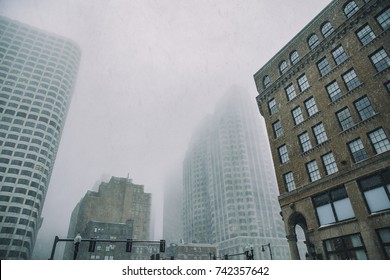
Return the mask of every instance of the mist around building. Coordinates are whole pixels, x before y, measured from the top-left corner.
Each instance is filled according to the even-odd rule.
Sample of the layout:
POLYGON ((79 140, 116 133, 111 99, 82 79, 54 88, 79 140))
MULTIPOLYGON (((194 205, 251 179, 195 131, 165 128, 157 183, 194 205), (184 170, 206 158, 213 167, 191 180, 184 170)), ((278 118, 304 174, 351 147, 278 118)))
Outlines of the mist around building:
MULTIPOLYGON (((153 233, 157 218, 152 215, 153 193, 147 193, 142 182, 133 182, 131 174, 121 177, 111 175, 90 188, 74 207, 70 218, 67 236, 53 235, 53 242, 47 250, 48 259, 81 260, 382 260, 390 259, 390 152, 389 131, 390 103, 389 44, 390 8, 386 0, 356 1, 334 0, 330 4, 253 75, 258 94, 255 101, 245 89, 234 85, 223 96, 212 113, 205 117, 194 131, 180 165, 161 185, 164 189, 162 217, 163 231, 162 238, 156 239, 153 233)), ((44 222, 42 212, 77 77, 81 51, 73 41, 0 16, 0 187, 0 259, 5 260, 28 260, 32 258, 39 230, 44 222)))

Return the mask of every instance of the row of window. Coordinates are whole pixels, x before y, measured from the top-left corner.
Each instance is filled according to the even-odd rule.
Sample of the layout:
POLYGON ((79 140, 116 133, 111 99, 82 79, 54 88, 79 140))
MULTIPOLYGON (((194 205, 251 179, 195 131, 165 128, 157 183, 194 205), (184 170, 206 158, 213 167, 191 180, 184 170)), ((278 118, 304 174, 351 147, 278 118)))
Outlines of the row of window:
POLYGON ((0 18, 0 36, 4 37, 17 38, 23 41, 24 40, 35 44, 41 47, 50 48, 54 47, 63 48, 69 50, 69 51, 75 49, 69 42, 65 41, 61 38, 52 36, 45 33, 40 32, 18 24, 8 22, 7 20, 0 18))
MULTIPOLYGON (((312 197, 314 207, 315 207, 317 218, 320 226, 331 224, 355 218, 355 214, 346 190, 344 186, 342 186, 312 197)), ((389 170, 384 172, 373 175, 357 180, 358 185, 370 213, 385 211, 390 209, 390 174, 389 170)))
POLYGON ((78 60, 79 54, 77 49, 69 43, 62 40, 57 41, 57 38, 53 37, 48 37, 43 33, 38 34, 37 33, 38 37, 33 35, 29 32, 20 32, 15 29, 7 29, 2 27, 0 30, 0 40, 1 42, 0 47, 11 50, 28 54, 32 53, 34 57, 40 54, 47 57, 59 58, 61 53, 61 57, 66 65, 65 61, 69 61, 70 57, 73 63, 78 60))
MULTIPOLYGON (((367 24, 356 32, 356 34, 363 46, 375 39, 375 35, 370 26, 367 24)), ((390 26, 390 8, 387 8, 375 17, 378 23, 383 30, 387 30, 390 26)), ((340 46, 333 50, 332 53, 334 59, 337 66, 348 58, 343 48, 340 46)), ((344 7, 344 12, 347 17, 350 17, 358 11, 358 7, 354 1, 349 1, 344 7)), ((330 22, 327 21, 321 25, 321 32, 324 38, 328 37, 334 30, 334 29, 330 22)), ((318 67, 322 76, 323 76, 331 70, 328 62, 325 57, 323 60, 318 63, 318 67)), ((319 37, 314 33, 308 36, 307 42, 310 50, 314 48, 319 44, 319 37)), ((299 61, 299 53, 295 50, 289 54, 291 66, 295 64, 299 61)), ((279 71, 281 75, 288 71, 288 64, 284 59, 279 65, 279 71)), ((271 85, 271 78, 266 74, 263 79, 263 88, 265 89, 271 85)), ((380 63, 373 62, 377 65, 376 67, 378 72, 382 71, 384 66, 380 66, 380 63)), ((376 54, 377 57, 373 57, 372 60, 381 59, 381 54, 376 54)))
MULTIPOLYGON (((385 50, 381 48, 369 57, 378 72, 390 68, 390 58, 387 54, 385 50)), ((341 76, 348 91, 350 91, 356 88, 362 84, 358 77, 354 69, 352 68, 345 72, 341 76)), ((333 102, 343 96, 343 94, 336 80, 335 80, 325 86, 326 91, 328 94, 330 101, 333 102)), ((317 64, 319 71, 325 76, 331 69, 328 62, 326 58, 322 58, 317 64)), ((297 79, 298 86, 301 92, 305 90, 310 86, 305 74, 304 74, 297 79)), ((292 83, 285 88, 286 97, 287 97, 288 102, 298 96, 292 83)), ((271 115, 278 112, 278 105, 274 97, 268 103, 269 114, 271 115)), ((339 47, 335 50, 339 50, 343 47, 339 47)), ((345 59, 347 56, 342 55, 345 59)), ((336 57, 337 60, 340 57, 336 57)), ((345 60, 339 60, 339 62, 345 60)), ((296 113, 299 114, 298 110, 296 113)))
MULTIPOLYGON (((376 154, 380 154, 385 152, 390 151, 390 142, 383 128, 379 128, 367 134, 370 141, 376 154)), ((368 156, 361 138, 357 138, 347 143, 353 162, 356 163, 368 158, 368 156)), ((322 161, 326 175, 330 175, 338 171, 337 162, 336 164, 335 158, 332 152, 329 152, 321 156, 322 161)), ((306 164, 306 168, 310 182, 313 182, 320 179, 321 177, 318 165, 316 160, 312 160, 306 164)), ((285 187, 286 191, 290 192, 296 188, 293 173, 290 171, 283 175, 285 187)), ((286 163, 289 159, 288 153, 286 145, 283 145, 278 148, 279 157, 281 164, 286 163)), ((300 139, 302 150, 306 149, 312 145, 306 137, 306 133, 301 135, 300 139)), ((325 135, 322 139, 326 139, 326 133, 325 135)))
MULTIPOLYGON (((325 251, 328 259, 333 260, 350 260, 367 259, 367 255, 364 244, 360 234, 356 233, 351 235, 341 236, 323 241, 325 251)), ((390 259, 390 228, 381 228, 376 230, 378 236, 382 246, 384 252, 387 259, 390 259)))
POLYGON ((11 121, 15 122, 17 120, 21 121, 24 119, 28 120, 32 120, 42 122, 49 124, 55 128, 60 125, 60 121, 59 117, 55 112, 51 112, 47 110, 44 109, 40 110, 36 108, 31 108, 32 113, 27 114, 27 113, 20 110, 7 109, 3 112, 4 114, 2 121, 6 121, 7 122, 11 121), (10 116, 12 117, 6 117, 4 118, 5 115, 10 116), (38 111, 40 114, 39 116, 37 113, 38 111))
MULTIPOLYGON (((19 108, 28 111, 30 110, 34 112, 39 113, 41 108, 45 106, 47 107, 52 107, 54 112, 56 112, 59 116, 59 117, 63 118, 67 105, 65 101, 61 97, 61 101, 58 95, 57 97, 58 101, 51 97, 45 97, 41 95, 37 94, 35 95, 29 92, 24 92, 24 96, 18 97, 20 96, 16 95, 23 91, 15 90, 11 93, 11 89, 2 88, 2 91, 4 92, 8 91, 9 93, 0 93, 0 104, 8 105, 6 107, 19 108), (8 102, 7 100, 10 96, 10 100, 8 102)), ((4 107, 1 107, 4 111, 4 107)))
MULTIPOLYGON (((3 60, 3 63, 7 62, 12 64, 13 62, 32 67, 35 67, 43 70, 45 68, 52 67, 64 70, 68 67, 76 68, 78 64, 74 59, 69 59, 71 55, 65 56, 63 54, 59 60, 59 53, 53 53, 49 56, 49 52, 38 53, 40 52, 31 51, 26 48, 20 48, 1 42, 4 39, 0 39, 0 56, 3 60)), ((9 65, 8 63, 4 65, 9 65)))
POLYGON ((31 111, 33 113, 37 114, 41 114, 41 111, 48 116, 51 116, 48 114, 50 111, 53 117, 55 115, 54 119, 63 119, 66 111, 65 103, 61 105, 60 101, 56 101, 52 98, 48 96, 45 100, 42 96, 35 95, 35 100, 33 94, 26 93, 26 98, 22 98, 16 95, 11 95, 10 100, 7 101, 8 95, 6 94, 0 93, 0 112, 2 113, 6 107, 15 109, 15 111, 21 111, 20 114, 23 114, 23 111, 27 112, 31 111), (38 99, 43 101, 43 102, 36 100, 38 99))

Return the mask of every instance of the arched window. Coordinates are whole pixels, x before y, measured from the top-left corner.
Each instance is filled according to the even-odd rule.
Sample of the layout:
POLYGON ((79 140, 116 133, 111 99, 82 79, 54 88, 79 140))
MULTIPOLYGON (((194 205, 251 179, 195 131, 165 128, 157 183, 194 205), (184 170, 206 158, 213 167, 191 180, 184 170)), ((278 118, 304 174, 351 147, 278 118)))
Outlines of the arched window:
POLYGON ((264 88, 267 88, 271 83, 270 79, 268 75, 266 75, 263 79, 263 84, 264 88))
POLYGON ((318 36, 316 34, 312 34, 308 39, 308 44, 310 49, 312 49, 316 46, 318 45, 319 41, 318 36))
POLYGON ((326 22, 322 25, 321 32, 325 38, 329 36, 334 30, 333 27, 330 22, 326 22))
POLYGON ((290 60, 292 64, 296 64, 297 63, 299 59, 299 55, 297 51, 295 49, 292 53, 291 51, 290 58, 290 60))
POLYGON ((347 3, 344 7, 344 13, 348 19, 350 17, 357 12, 359 8, 358 7, 356 3, 354 2, 356 1, 351 1, 347 3))
POLYGON ((288 67, 288 66, 285 60, 284 60, 280 63, 279 67, 280 73, 283 74, 287 71, 288 67))

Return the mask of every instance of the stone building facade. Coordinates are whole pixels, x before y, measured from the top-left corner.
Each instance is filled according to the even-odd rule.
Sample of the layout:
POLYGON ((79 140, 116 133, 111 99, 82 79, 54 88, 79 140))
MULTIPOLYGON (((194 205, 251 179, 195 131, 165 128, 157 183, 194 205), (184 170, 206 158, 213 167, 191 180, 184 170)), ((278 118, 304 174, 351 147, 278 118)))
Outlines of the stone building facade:
POLYGON ((254 75, 258 92, 257 103, 266 124, 280 192, 279 198, 291 253, 293 259, 299 259, 296 243, 296 225, 301 226, 305 233, 308 259, 390 259, 390 127, 389 123, 390 111, 390 36, 390 6, 388 1, 375 0, 363 1, 334 0, 254 75))
MULTIPOLYGON (((96 232, 91 232, 90 222, 100 223, 104 226, 100 232, 99 239, 106 239, 105 234, 109 234, 111 238, 119 239, 125 236, 122 232, 114 229, 126 225, 131 226, 131 230, 127 230, 127 237, 124 239, 129 239, 146 241, 150 239, 151 200, 151 193, 144 193, 144 186, 135 184, 127 178, 112 177, 109 182, 101 182, 98 192, 92 191, 88 191, 75 208, 72 213, 68 231, 68 238, 74 238, 78 232, 92 235, 85 235, 81 237, 89 239, 96 236, 96 232), (107 225, 112 225, 113 228, 109 229, 107 225), (119 234, 112 234, 113 231, 119 234)), ((66 244, 64 255, 64 259, 71 259, 73 255, 73 244, 66 244)), ((122 255, 107 255, 117 259, 123 257, 122 255)), ((125 255, 126 259, 131 259, 132 256, 125 255)))

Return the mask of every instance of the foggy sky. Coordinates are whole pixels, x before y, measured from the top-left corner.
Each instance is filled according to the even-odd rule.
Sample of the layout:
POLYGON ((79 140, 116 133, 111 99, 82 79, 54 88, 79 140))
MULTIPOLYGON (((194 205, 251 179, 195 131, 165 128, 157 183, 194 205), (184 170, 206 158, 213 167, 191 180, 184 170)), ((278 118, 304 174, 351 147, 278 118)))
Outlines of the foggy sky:
POLYGON ((257 71, 324 8, 331 0, 165 0, 0 0, 0 14, 22 22, 71 39, 79 45, 82 51, 81 61, 77 82, 68 114, 43 211, 44 222, 38 236, 34 257, 44 259, 49 256, 54 236, 66 237, 71 212, 87 190, 91 189, 103 175, 133 178, 133 183, 145 185, 146 191, 152 193, 153 201, 155 240, 162 238, 162 192, 167 176, 176 170, 181 173, 181 164, 193 130, 207 113, 213 112, 216 102, 233 85, 244 87, 253 97, 254 102, 257 95, 253 74, 257 71))

